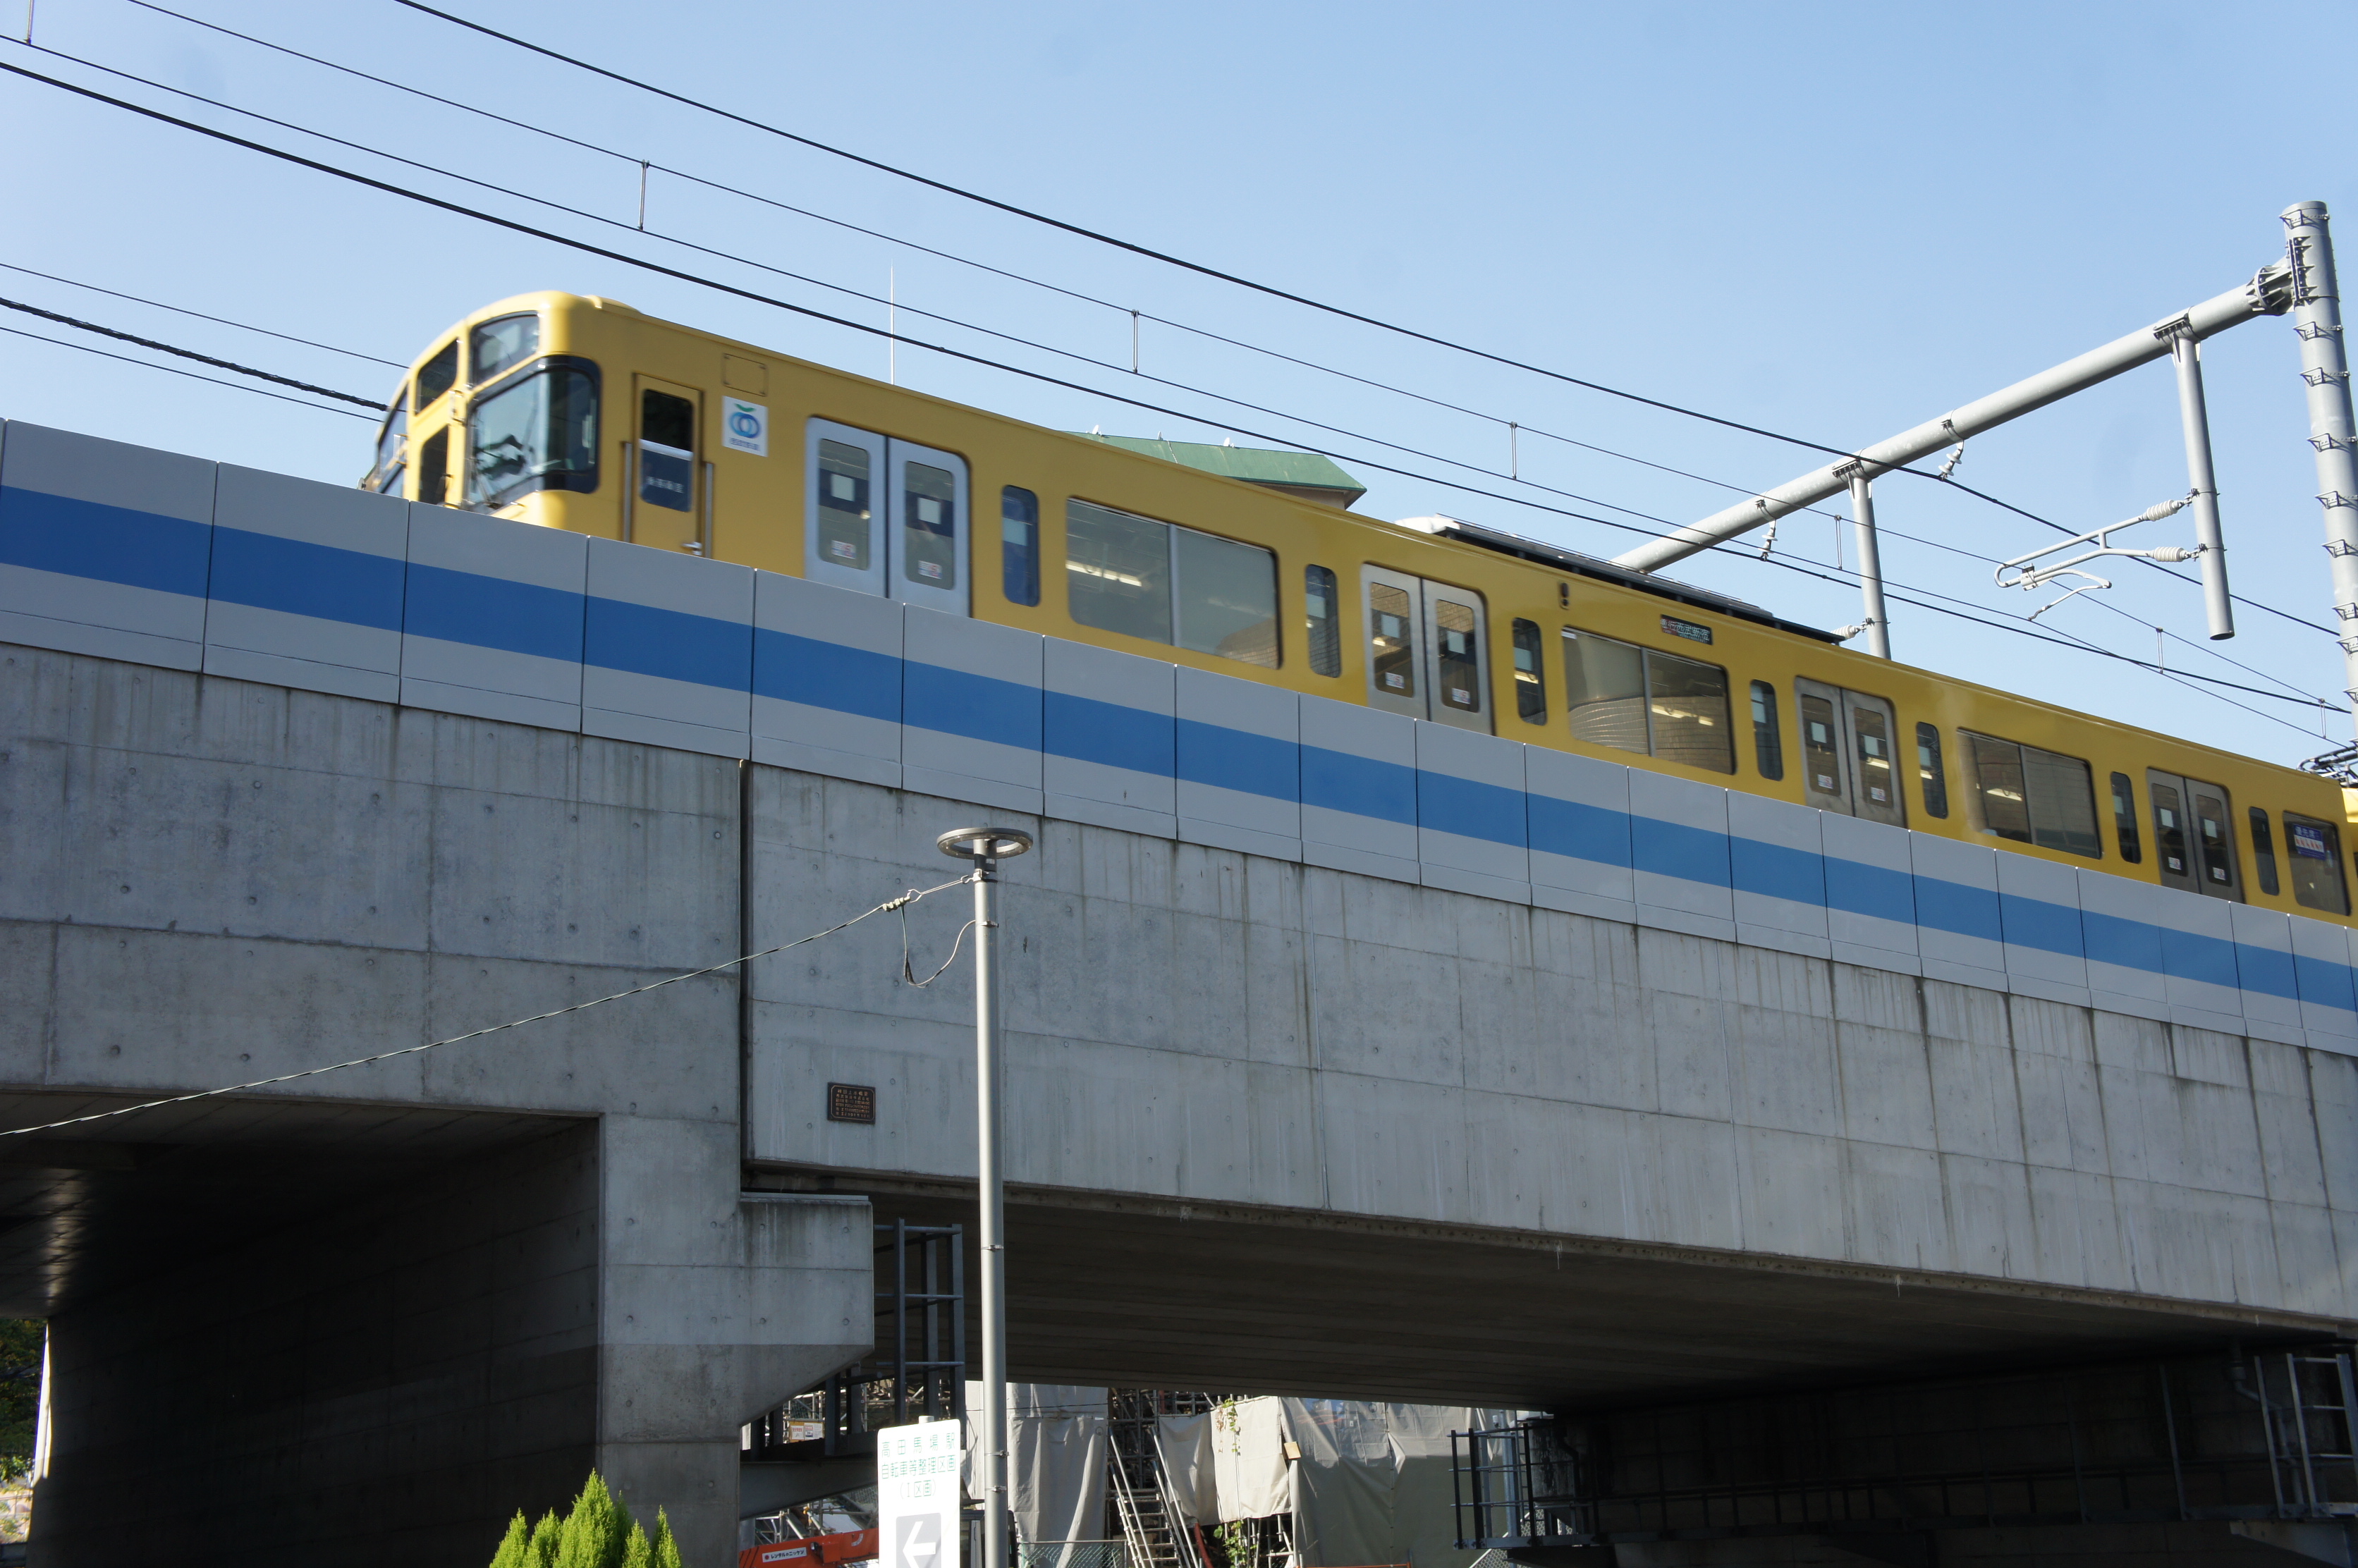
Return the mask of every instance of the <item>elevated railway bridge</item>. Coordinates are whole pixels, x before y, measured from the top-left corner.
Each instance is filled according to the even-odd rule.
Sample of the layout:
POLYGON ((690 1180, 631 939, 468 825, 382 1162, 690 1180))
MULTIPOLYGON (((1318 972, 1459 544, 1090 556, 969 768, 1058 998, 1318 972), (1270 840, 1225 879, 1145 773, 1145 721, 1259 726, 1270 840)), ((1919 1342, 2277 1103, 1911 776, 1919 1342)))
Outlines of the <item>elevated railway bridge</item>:
MULTIPOLYGON (((0 1109, 23 1134, 0 1141, 0 1311, 50 1320, 50 1436, 34 1561, 117 1563, 207 1537, 257 1563, 471 1561, 598 1465, 639 1509, 666 1508, 695 1563, 720 1561, 739 1519, 743 1424, 870 1351, 876 1221, 957 1222, 972 1204, 971 989, 960 968, 912 989, 897 916, 625 1000, 373 1065, 70 1126, 50 1123, 464 1034, 773 946, 948 875, 934 836, 985 814, 1038 835, 1004 887, 1013 1373, 1021 1379, 1522 1406, 1585 1424, 1533 1461, 1655 1458, 1631 1498, 1832 1490, 1865 1463, 1763 1438, 1810 1400, 1943 1433, 1925 1470, 1960 1471, 1958 1400, 1829 1393, 1979 1379, 2006 1410, 2125 1364, 2207 1366, 2204 1399, 2238 1400, 2231 1368, 2297 1346, 2331 1360, 2358 1314, 2358 1024, 2345 928, 2121 880, 777 577, 14 424, 0 450, 0 1109), (717 685, 666 651, 687 622, 742 673, 717 685)), ((2356 1498, 2322 1491, 2313 1518, 2273 1513, 2265 1461, 2235 1484, 2252 1525, 2137 1503, 1953 1504, 1941 1560, 2266 1555, 2356 1498)), ((1772 1540, 1733 1514, 1579 1499, 1617 1544, 1520 1543, 1637 1563, 1808 1561, 1806 1542, 1929 1558, 1921 1532, 1869 1542, 1804 1509, 1772 1540)), ((906 912, 919 956, 945 953, 962 916, 940 900, 906 912)), ((2315 1425, 2317 1452, 2348 1451, 2347 1412, 2315 1425)))

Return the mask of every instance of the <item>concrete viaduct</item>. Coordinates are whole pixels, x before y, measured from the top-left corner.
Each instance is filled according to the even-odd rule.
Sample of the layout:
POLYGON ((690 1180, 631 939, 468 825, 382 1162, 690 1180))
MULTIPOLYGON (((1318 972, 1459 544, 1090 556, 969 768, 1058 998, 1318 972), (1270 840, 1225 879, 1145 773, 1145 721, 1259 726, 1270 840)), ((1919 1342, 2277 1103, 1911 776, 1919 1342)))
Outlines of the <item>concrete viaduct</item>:
MULTIPOLYGON (((2358 1044, 2338 1018, 2137 999, 2097 972, 2009 985, 2005 971, 1775 932, 1610 890, 1551 898, 1531 846, 1520 884, 1363 861, 1321 850, 1304 802, 1293 837, 1137 799, 925 749, 913 695, 897 739, 830 751, 753 716, 732 750, 657 729, 668 697, 604 697, 587 654, 569 706, 455 692, 414 618, 320 657, 306 613, 236 585, 232 533, 407 564, 413 618, 438 528, 510 526, 17 425, 0 458, 0 1110, 19 1128, 458 1034, 765 947, 953 874, 933 836, 982 816, 1038 832, 1006 880, 1014 1373, 1021 1378, 1566 1408, 2347 1333, 2358 1312, 2358 1044), (39 554, 62 501, 74 525, 207 529, 199 588, 39 554)), ((506 1514, 557 1502, 594 1463, 641 1509, 667 1508, 696 1564, 725 1560, 738 1517, 739 1426, 867 1349, 872 1217, 956 1218, 972 1200, 970 990, 957 966, 929 990, 901 984, 902 928, 887 915, 787 955, 528 1028, 289 1085, 0 1141, 0 1311, 51 1320, 51 1454, 37 1503, 37 1565, 164 1560, 202 1541, 254 1563, 486 1560, 506 1514), (873 1126, 827 1120, 829 1083, 873 1086, 873 1126)), ((909 912, 917 955, 938 959, 967 911, 955 895, 909 912)), ((566 536, 592 602, 601 556, 566 536)))

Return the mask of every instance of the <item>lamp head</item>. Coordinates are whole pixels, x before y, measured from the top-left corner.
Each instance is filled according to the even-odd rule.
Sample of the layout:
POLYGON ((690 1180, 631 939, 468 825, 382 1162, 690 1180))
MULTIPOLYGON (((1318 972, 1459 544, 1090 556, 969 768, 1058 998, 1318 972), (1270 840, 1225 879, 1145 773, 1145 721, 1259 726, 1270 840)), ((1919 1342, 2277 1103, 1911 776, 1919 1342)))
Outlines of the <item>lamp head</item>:
POLYGON ((943 853, 954 858, 971 860, 994 860, 1014 858, 1030 850, 1035 842, 1031 834, 1020 829, 988 827, 974 827, 952 830, 937 837, 936 846, 943 853))

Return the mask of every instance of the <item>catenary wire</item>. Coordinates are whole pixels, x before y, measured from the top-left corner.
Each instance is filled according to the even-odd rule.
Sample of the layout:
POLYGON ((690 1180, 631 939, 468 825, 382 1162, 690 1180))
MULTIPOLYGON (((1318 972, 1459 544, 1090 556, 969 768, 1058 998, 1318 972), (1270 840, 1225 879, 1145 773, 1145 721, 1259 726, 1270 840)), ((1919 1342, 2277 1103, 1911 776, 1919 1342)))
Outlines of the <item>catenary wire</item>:
POLYGON ((240 383, 233 383, 173 366, 139 360, 99 348, 94 345, 57 339, 11 327, 0 326, 0 332, 97 355, 140 367, 180 375, 216 385, 269 397, 317 411, 365 420, 372 416, 350 409, 321 405, 240 383))
MULTIPOLYGON (((1278 441, 1282 438, 1087 385, 947 346, 907 338, 880 328, 598 245, 333 166, 2 61, 1 70, 165 124, 373 189, 593 255, 872 336, 888 338, 953 359, 1180 419, 1207 424, 1260 440, 1278 441)), ((1300 449, 1493 500, 1652 537, 1649 531, 1626 524, 1296 442, 1300 449)), ((1900 600, 1939 613, 2155 671, 2158 666, 2133 656, 1989 621, 1933 603, 1904 599, 1900 600)), ((2188 677, 2278 700, 2292 700, 2272 693, 2187 671, 2188 677)), ((1771 563, 1832 581, 1841 581, 1771 556, 1771 563)), ((1725 551, 1742 559, 1743 551, 1725 551)))
POLYGON ((168 1097, 33 1126, 0 1130, 0 1138, 50 1131, 106 1120, 158 1108, 265 1088, 449 1046, 579 1012, 733 968, 837 934, 876 914, 898 911, 932 894, 971 882, 979 873, 971 872, 930 888, 906 892, 825 929, 762 950, 574 1004, 445 1038, 238 1084, 168 1097))
POLYGON ((379 401, 330 389, 246 365, 138 336, 1 297, 0 307, 73 328, 171 354, 273 383, 382 412, 384 405, 379 401))
POLYGON ((408 368, 405 363, 330 345, 177 306, 0 261, 3 269, 214 323, 400 370, 408 368))
MULTIPOLYGON (((1527 431, 1528 433, 1572 447, 1582 449, 1743 494, 1760 494, 1756 489, 1703 476, 1624 452, 1547 430, 1542 427, 1535 427, 1519 421, 1510 421, 1498 416, 1338 368, 1238 339, 1190 324, 1152 313, 1126 311, 1123 307, 1087 293, 991 265, 990 265, 899 236, 892 235, 735 187, 648 160, 634 159, 628 154, 502 115, 473 105, 239 31, 155 4, 154 0, 130 0, 133 5, 266 49, 448 106, 479 115, 509 126, 527 130, 585 150, 592 151, 628 163, 660 170, 676 178, 1121 313, 1134 314, 1143 319, 1252 352, 1501 426, 1509 426, 1520 431, 1527 431)), ((400 0, 400 2, 462 27, 472 28, 516 46, 549 56, 564 62, 742 123, 753 127, 806 144, 812 146, 852 159, 884 171, 933 185, 936 182, 882 163, 877 163, 792 133, 730 114, 730 113, 552 51, 524 40, 496 31, 443 12, 434 10, 432 7, 415 5, 414 0, 400 0)), ((2070 535, 2074 530, 2024 508, 1955 480, 1951 473, 1930 473, 1915 468, 1898 467, 1894 470, 1949 485, 1962 492, 2038 524, 2059 534, 2070 535)), ((2334 635, 2333 631, 2304 617, 2299 616, 2266 603, 2244 597, 2242 594, 2231 594, 2233 600, 2322 635, 2334 635)), ((1012 341, 1025 342, 1029 346, 1119 370, 1119 366, 1094 357, 1030 342, 1023 339, 1013 338, 1011 335, 992 332, 991 330, 962 321, 954 323, 1012 341)), ((1732 427, 1842 457, 1855 454, 1768 431, 1759 431, 1755 427, 1734 425, 1732 427)), ((2169 566, 2157 561, 2142 560, 2138 564, 2186 584, 2197 586, 2199 579, 2171 569, 2169 566)), ((763 269, 872 300, 875 297, 861 291, 804 277, 772 266, 763 269)), ((1428 454, 1415 449, 1399 446, 1395 443, 1380 442, 1396 449, 1416 453, 1430 460, 1452 463, 1478 472, 1494 473, 1496 470, 1428 454)), ((578 215, 589 216, 606 222, 616 222, 553 202, 543 201, 543 199, 525 196, 521 192, 506 192, 519 196, 522 200, 543 201, 543 204, 557 207, 558 210, 577 212, 578 215)), ((1716 420, 1717 417, 1668 404, 1655 404, 1654 406, 1693 416, 1730 425, 1729 421, 1716 420)), ((1282 297, 1296 298, 1282 292, 1264 289, 1263 286, 1215 272, 1209 275, 1265 292, 1279 292, 1282 297)), ((1629 513, 1631 515, 1647 515, 1611 503, 1585 496, 1575 497, 1587 503, 1629 513)), ((1637 395, 1593 384, 1575 380, 1575 384, 1610 393, 1616 396, 1637 397, 1637 395)), ((991 205, 1001 205, 990 201, 991 200, 947 186, 937 187, 991 205)), ((1839 520, 1839 515, 1816 507, 1801 507, 1794 510, 1839 520)), ((1027 218, 1057 224, 1057 221, 1014 208, 1006 209, 1027 218)), ((1102 236, 1085 230, 1073 231, 1116 245, 1128 245, 1109 236, 1102 236)), ((1188 268, 1195 265, 1147 250, 1144 254, 1188 268)), ((704 250, 708 254, 727 255, 667 235, 666 238, 673 238, 673 242, 688 246, 688 248, 704 250)), ((1471 353, 1483 351, 1444 342, 1438 339, 1428 339, 1428 341, 1471 353)), ((1354 317, 1355 319, 1368 320, 1379 327, 1385 327, 1389 330, 1408 332, 1407 329, 1390 327, 1372 319, 1354 317)), ((913 308, 912 313, 940 320, 954 319, 913 308)), ((1260 406, 1237 402, 1238 406, 1254 408, 1256 411, 1275 413, 1275 410, 1261 409, 1260 406)), ((1146 378, 1159 382, 1161 384, 1181 386, 1183 384, 1158 377, 1146 378)), ((1322 311, 1335 308, 1314 301, 1303 300, 1322 311)), ((319 135, 320 133, 307 131, 303 126, 287 126, 307 135, 319 135)), ((1218 394, 1195 388, 1184 388, 1198 392, 1200 395, 1222 396, 1218 394)), ((729 257, 747 265, 763 266, 741 257, 729 257)), ((468 180, 489 189, 504 189, 481 181, 468 180)), ((395 157, 395 161, 411 162, 411 160, 398 158, 395 155, 379 153, 378 156, 395 157)), ((464 180, 469 177, 451 175, 446 170, 434 171, 464 180)), ((1509 478, 1512 482, 1525 482, 1516 475, 1498 476, 1509 478)), ((1538 367, 1526 367, 1542 374, 1555 375, 1538 367)), ((79 61, 86 65, 93 65, 93 69, 110 70, 103 66, 95 66, 93 61, 79 61)), ((236 113, 252 113, 220 103, 236 113)), ((1663 520, 1665 526, 1675 527, 1680 525, 1663 520)), ((1357 438, 1380 440, 1379 438, 1362 436, 1357 438)), ((1502 363, 1520 364, 1520 362, 1501 361, 1502 363)), ((1334 427, 1319 425, 1319 428, 1335 429, 1334 427)), ((164 84, 148 82, 147 85, 162 87, 164 84)), ((336 141, 338 138, 322 136, 322 139, 336 141)), ((129 77, 130 80, 145 81, 145 79, 129 77)), ((201 102, 212 103, 215 101, 199 98, 201 102)), ((178 89, 163 88, 165 91, 178 92, 178 89)), ((377 152, 374 148, 361 148, 371 152, 377 152)), ((60 57, 78 59, 69 54, 60 57)), ((1651 400, 1637 398, 1640 402, 1650 402, 1651 400)), ((412 167, 427 167, 412 163, 412 167)), ((257 114, 256 118, 269 119, 257 114)), ((1557 492, 1571 495, 1574 492, 1557 492)), ((195 94, 183 94, 187 96, 196 97, 195 94)), ((44 49, 43 52, 59 52, 44 49)), ((128 76, 122 72, 112 73, 128 76)), ((1224 398, 1224 401, 1237 401, 1224 398)), ((1898 536, 1909 537, 1899 534, 1898 536)), ((1280 416, 1297 417, 1282 415, 1280 416)))

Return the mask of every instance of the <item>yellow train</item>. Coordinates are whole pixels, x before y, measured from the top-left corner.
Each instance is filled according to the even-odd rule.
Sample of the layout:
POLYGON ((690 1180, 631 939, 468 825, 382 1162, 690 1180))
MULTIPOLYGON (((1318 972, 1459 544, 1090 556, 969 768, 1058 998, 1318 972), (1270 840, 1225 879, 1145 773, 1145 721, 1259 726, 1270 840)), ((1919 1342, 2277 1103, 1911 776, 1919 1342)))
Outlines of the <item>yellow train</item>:
POLYGON ((578 533, 698 554, 1247 678, 2058 861, 2314 917, 2350 918, 2342 792, 2328 780, 1862 654, 1741 602, 1450 519, 1379 523, 1348 512, 1358 488, 1324 459, 1063 434, 654 319, 612 300, 543 292, 504 299, 463 319, 417 360, 385 419, 366 487, 578 533))

